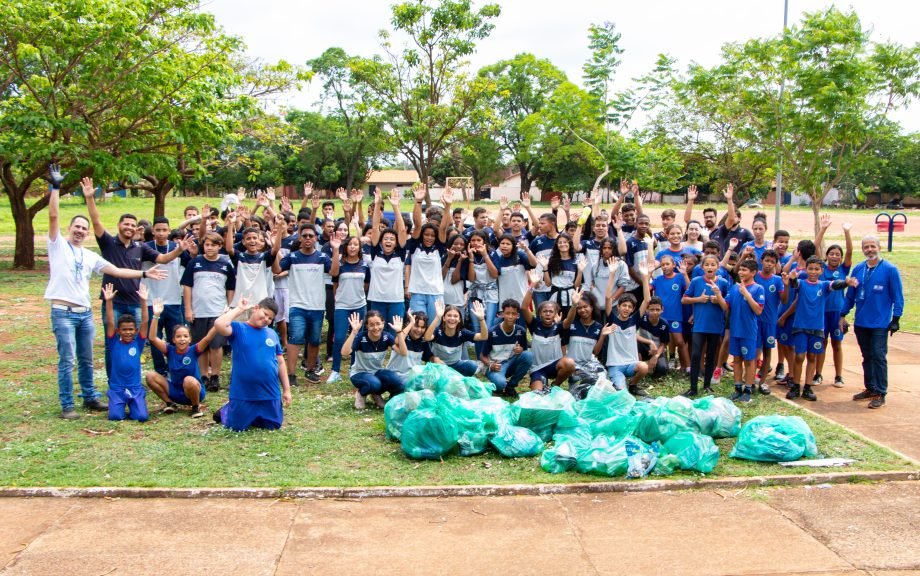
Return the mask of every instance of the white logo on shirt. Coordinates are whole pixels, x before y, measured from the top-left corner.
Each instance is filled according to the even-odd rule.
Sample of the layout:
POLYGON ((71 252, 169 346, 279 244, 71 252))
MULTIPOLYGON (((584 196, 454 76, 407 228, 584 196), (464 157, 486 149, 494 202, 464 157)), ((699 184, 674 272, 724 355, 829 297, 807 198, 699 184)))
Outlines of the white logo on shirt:
POLYGON ((672 284, 672 288, 671 286, 672 291, 676 291, 679 290, 679 286, 676 284, 672 284))
POLYGON ((184 357, 182 360, 182 364, 186 366, 190 365, 191 363, 191 358, 189 357, 184 357))
POLYGON ((137 355, 137 349, 133 347, 128 350, 128 352, 129 356, 133 357, 137 355))
POLYGON ((775 292, 776 290, 776 286, 774 285, 770 285, 769 287, 769 291, 771 292, 775 292))
POLYGON ((820 342, 815 342, 813 346, 815 349, 816 350, 820 350, 822 347, 822 343, 820 342))
POLYGON ((266 338, 265 343, 265 345, 269 347, 273 347, 274 345, 274 341, 270 338, 266 338))

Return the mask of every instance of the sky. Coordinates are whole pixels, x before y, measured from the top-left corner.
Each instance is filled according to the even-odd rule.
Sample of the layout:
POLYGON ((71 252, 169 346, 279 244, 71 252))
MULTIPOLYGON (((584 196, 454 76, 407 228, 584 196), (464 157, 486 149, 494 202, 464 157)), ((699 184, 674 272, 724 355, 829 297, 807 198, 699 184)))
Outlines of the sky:
MULTIPOLYGON (((491 35, 479 43, 477 51, 470 59, 471 71, 525 51, 550 60, 580 86, 582 65, 589 56, 586 31, 591 23, 614 22, 622 36, 620 44, 624 50, 614 89, 628 87, 630 80, 651 70, 659 52, 676 57, 681 70, 692 62, 708 66, 717 65, 722 44, 778 34, 783 26, 784 0, 700 0, 693 2, 670 0, 625 1, 621 0, 497 0, 503 10, 491 35)), ((391 0, 337 0, 321 2, 288 0, 205 0, 204 9, 214 15, 227 32, 244 38, 250 55, 270 62, 282 59, 299 64, 320 55, 327 47, 338 46, 353 55, 370 56, 380 52, 378 30, 389 27, 391 0)), ((874 41, 892 41, 911 46, 920 39, 916 26, 920 18, 920 3, 889 0, 855 0, 835 3, 840 10, 855 10, 874 41)), ((276 99, 276 105, 311 108, 320 97, 316 81, 296 93, 286 94, 276 99)), ((789 0, 789 24, 797 22, 804 13, 822 10, 834 3, 826 0, 789 0)), ((920 131, 920 104, 914 103, 911 109, 899 111, 892 117, 910 131, 920 131)))

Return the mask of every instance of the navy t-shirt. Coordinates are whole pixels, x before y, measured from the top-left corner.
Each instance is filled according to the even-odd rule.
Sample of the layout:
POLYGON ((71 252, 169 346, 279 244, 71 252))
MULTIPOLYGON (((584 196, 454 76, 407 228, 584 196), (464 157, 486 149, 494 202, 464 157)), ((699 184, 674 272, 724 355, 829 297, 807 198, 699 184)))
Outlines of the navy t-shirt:
MULTIPOLYGON (((155 262, 160 253, 145 243, 133 240, 126 245, 117 237, 106 231, 102 236, 97 236, 96 240, 103 258, 116 267, 137 270, 141 270, 143 262, 155 262)), ((118 278, 104 273, 101 285, 112 284, 117 292, 112 302, 133 305, 139 305, 139 298, 137 294, 141 279, 134 279, 118 278)))
POLYGON ((267 327, 258 329, 244 322, 232 322, 232 334, 227 338, 233 348, 231 380, 229 395, 230 400, 257 401, 280 400, 280 384, 277 359, 282 353, 279 337, 273 329, 267 327))
POLYGON ((464 329, 458 329, 454 335, 447 335, 442 326, 435 329, 431 347, 434 354, 446 364, 451 365, 456 363, 461 360, 462 347, 465 343, 473 341, 475 335, 472 331, 464 329))

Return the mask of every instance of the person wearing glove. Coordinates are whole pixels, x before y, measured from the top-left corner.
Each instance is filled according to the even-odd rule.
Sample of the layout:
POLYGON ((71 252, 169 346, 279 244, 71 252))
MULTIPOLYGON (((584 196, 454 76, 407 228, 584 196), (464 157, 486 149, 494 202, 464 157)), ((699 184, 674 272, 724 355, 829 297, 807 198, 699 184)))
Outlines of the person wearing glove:
POLYGON ((885 406, 888 382, 887 356, 888 338, 900 329, 899 321, 903 313, 904 299, 901 277, 897 267, 888 261, 879 258, 879 239, 872 235, 863 237, 861 245, 865 261, 855 266, 850 275, 858 280, 858 285, 847 290, 844 307, 841 313, 841 330, 846 322, 845 318, 855 306, 854 331, 862 354, 865 390, 855 395, 854 400, 870 399, 869 408, 876 409, 885 406))

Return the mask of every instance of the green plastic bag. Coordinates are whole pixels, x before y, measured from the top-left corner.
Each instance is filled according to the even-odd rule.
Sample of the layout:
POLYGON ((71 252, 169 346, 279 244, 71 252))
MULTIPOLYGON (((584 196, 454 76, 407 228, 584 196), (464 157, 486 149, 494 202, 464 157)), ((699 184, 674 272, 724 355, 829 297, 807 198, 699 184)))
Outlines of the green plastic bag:
POLYGON ((653 470, 653 475, 668 476, 673 474, 675 470, 680 469, 680 459, 674 454, 661 453, 658 458, 655 466, 653 470))
POLYGON ((665 441, 678 432, 696 429, 696 415, 691 401, 684 397, 678 396, 670 399, 659 398, 652 402, 653 408, 647 409, 639 420, 635 430, 636 436, 648 443, 665 441))
POLYGON ((477 412, 481 414, 485 431, 492 434, 496 433, 501 427, 516 425, 516 414, 511 405, 504 399, 497 397, 486 398, 464 401, 464 404, 477 412))
POLYGON ((518 426, 506 426, 493 436, 490 441, 495 448, 504 456, 511 458, 522 457, 531 457, 540 454, 544 448, 544 443, 538 435, 532 430, 518 426))
POLYGON ((406 382, 405 390, 410 391, 426 389, 436 393, 445 392, 460 397, 470 398, 463 382, 463 375, 443 364, 430 362, 421 367, 417 366, 411 368, 411 375, 406 382))
POLYGON ((554 474, 560 473, 574 469, 577 463, 578 450, 574 443, 569 440, 556 442, 553 448, 544 450, 541 456, 541 466, 544 471, 554 474))
POLYGON ((418 390, 420 391, 405 392, 397 395, 389 400, 386 404, 384 411, 386 434, 389 439, 396 440, 400 439, 403 425, 408 415, 418 407, 421 402, 425 399, 434 400, 434 394, 428 390, 418 390))
POLYGON ((484 419, 485 415, 473 401, 458 398, 446 393, 441 393, 436 396, 438 407, 445 417, 453 420, 459 433, 458 443, 461 456, 470 456, 483 453, 487 449, 490 435, 487 431, 484 419))
POLYGON ((590 428, 593 435, 603 435, 614 436, 618 438, 622 438, 629 435, 633 435, 637 426, 640 418, 630 410, 622 410, 614 412, 606 419, 590 423, 590 428))
POLYGON ((783 416, 773 415, 755 417, 743 426, 730 457, 758 461, 774 462, 793 461, 806 457, 813 457, 818 455, 815 436, 803 419, 797 416, 783 416))
POLYGON ((736 437, 741 429, 742 411, 732 402, 728 398, 707 396, 698 399, 693 402, 696 413, 697 427, 701 433, 714 438, 736 437))
POLYGON ((658 455, 657 444, 653 447, 646 444, 639 439, 633 436, 627 436, 624 440, 627 457, 627 472, 626 474, 628 478, 641 478, 646 476, 652 471, 656 464, 658 455))
POLYGON ((572 406, 575 402, 574 398, 566 391, 558 387, 553 387, 548 394, 539 394, 535 392, 528 392, 521 395, 518 401, 514 404, 518 409, 517 425, 530 429, 537 433, 544 442, 551 439, 561 414, 572 406))
POLYGON ((403 450, 411 459, 428 459, 437 460, 457 448, 460 433, 455 421, 444 408, 442 404, 438 404, 435 400, 424 399, 415 411, 410 413, 403 424, 401 436, 401 445, 403 450))
POLYGON ((495 390, 495 384, 490 381, 486 381, 473 377, 464 377, 461 381, 466 389, 466 397, 472 400, 479 399, 491 398, 492 394, 495 390))
POLYGON ((664 451, 677 457, 679 466, 683 470, 695 470, 707 474, 713 471, 718 462, 719 456, 719 450, 713 441, 711 437, 691 431, 683 431, 675 434, 664 443, 664 451))
POLYGON ((626 448, 626 438, 618 440, 616 438, 605 436, 598 436, 592 442, 588 449, 579 454, 576 467, 579 472, 610 477, 622 476, 626 474, 628 469, 629 459, 626 448))

